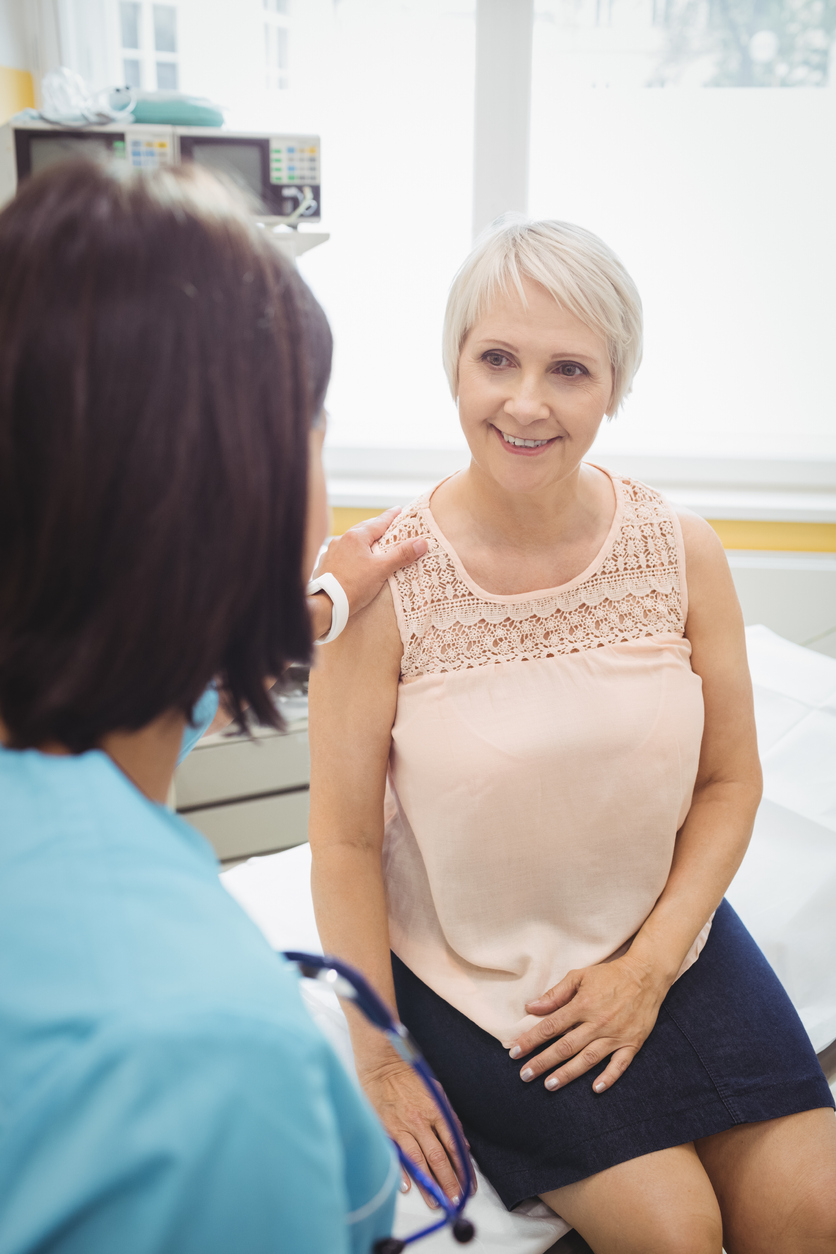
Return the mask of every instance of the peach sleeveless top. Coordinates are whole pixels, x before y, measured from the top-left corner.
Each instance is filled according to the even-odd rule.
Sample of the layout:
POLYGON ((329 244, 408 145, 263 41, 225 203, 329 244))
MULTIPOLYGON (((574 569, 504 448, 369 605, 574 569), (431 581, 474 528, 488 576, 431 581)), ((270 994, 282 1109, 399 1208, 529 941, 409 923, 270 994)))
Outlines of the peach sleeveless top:
MULTIPOLYGON (((677 831, 689 812, 704 726, 701 681, 690 667, 690 646, 684 635, 687 602, 682 537, 676 514, 657 492, 636 481, 611 475, 617 503, 609 536, 589 568, 565 585, 522 595, 490 595, 473 582, 432 518, 429 492, 403 511, 380 543, 384 546, 421 535, 429 542, 427 555, 389 580, 404 650, 389 768, 383 860, 392 949, 415 974, 443 998, 506 1045, 534 1020, 523 1006, 574 969, 615 958, 627 947, 667 883, 677 831)), ((685 960, 683 971, 695 961, 708 933, 708 923, 685 960)))

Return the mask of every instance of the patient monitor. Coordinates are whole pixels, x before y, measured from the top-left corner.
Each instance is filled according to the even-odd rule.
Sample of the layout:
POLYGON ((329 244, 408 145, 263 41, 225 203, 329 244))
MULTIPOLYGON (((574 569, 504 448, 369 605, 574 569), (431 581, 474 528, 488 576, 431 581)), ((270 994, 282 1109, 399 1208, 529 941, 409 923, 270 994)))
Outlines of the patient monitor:
MULTIPOLYGON (((148 169, 192 160, 228 176, 252 198, 257 220, 283 233, 303 222, 315 223, 321 221, 321 169, 319 136, 308 134, 276 134, 231 131, 218 127, 195 127, 119 122, 81 128, 64 127, 38 119, 13 120, 0 127, 0 206, 13 196, 21 180, 57 162, 82 155, 122 161, 135 168, 148 169)), ((289 251, 296 255, 329 238, 326 234, 296 233, 289 251)))

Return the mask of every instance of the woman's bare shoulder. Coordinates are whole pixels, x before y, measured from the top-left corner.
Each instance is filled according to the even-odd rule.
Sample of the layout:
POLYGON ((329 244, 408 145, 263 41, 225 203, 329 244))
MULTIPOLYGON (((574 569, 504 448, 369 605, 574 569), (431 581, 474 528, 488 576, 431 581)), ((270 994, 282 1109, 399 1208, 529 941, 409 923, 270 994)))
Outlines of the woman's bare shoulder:
POLYGON ((693 566, 708 570, 713 567, 717 569, 728 569, 728 564, 722 544, 715 530, 705 519, 684 506, 677 506, 673 508, 678 519, 682 533, 686 564, 690 572, 693 566))
POLYGON ((693 644, 697 637, 715 640, 727 634, 742 641, 743 620, 726 554, 718 535, 706 520, 684 507, 676 507, 676 513, 682 530, 688 597, 688 616, 685 634, 693 644))
POLYGON ((369 696, 381 690, 389 690, 398 683, 403 650, 397 623, 391 589, 387 582, 369 605, 351 616, 343 632, 335 641, 317 647, 311 677, 311 696, 316 701, 326 689, 340 700, 364 703, 369 696))

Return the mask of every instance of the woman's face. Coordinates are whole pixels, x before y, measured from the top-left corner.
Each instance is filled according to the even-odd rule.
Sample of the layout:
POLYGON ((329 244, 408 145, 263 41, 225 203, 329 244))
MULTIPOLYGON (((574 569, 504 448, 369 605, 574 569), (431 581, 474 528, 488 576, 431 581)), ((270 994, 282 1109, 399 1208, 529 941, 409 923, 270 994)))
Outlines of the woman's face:
POLYGON ((459 360, 459 418, 474 460, 480 469, 507 491, 531 493, 549 487, 574 472, 593 442, 612 395, 613 379, 606 342, 601 336, 558 305, 541 285, 524 279, 525 306, 516 291, 498 298, 467 336, 459 360))
POLYGON ((303 558, 303 577, 306 583, 311 577, 319 551, 328 534, 330 522, 325 475, 322 458, 322 452, 326 430, 326 421, 324 411, 319 425, 311 428, 309 435, 308 483, 306 537, 303 558))

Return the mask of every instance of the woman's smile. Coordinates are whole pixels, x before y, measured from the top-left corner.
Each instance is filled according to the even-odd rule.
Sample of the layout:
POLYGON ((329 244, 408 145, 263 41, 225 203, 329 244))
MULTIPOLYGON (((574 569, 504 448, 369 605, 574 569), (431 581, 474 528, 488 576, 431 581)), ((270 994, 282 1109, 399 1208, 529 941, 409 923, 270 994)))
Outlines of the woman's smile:
POLYGON ((490 425, 500 438, 500 442, 508 453, 518 456, 537 456, 545 453, 547 449, 563 438, 559 435, 543 439, 532 439, 528 437, 517 436, 504 431, 492 423, 490 425))

